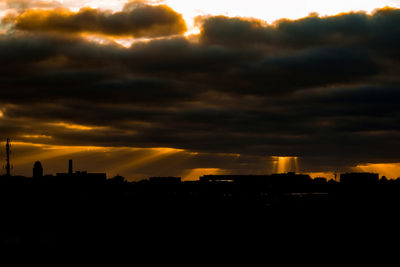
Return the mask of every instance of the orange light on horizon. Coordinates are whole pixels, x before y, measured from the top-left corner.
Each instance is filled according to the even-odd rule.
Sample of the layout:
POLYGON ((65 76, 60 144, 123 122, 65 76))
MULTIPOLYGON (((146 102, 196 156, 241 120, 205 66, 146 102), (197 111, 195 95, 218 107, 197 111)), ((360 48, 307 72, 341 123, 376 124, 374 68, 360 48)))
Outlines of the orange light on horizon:
POLYGON ((226 171, 222 169, 216 168, 195 168, 193 169, 187 170, 187 171, 183 173, 182 178, 185 181, 193 181, 198 180, 200 176, 207 175, 217 175, 224 174, 226 171))
MULTIPOLYGON (((178 153, 186 153, 186 151, 182 149, 156 147, 152 148, 122 147, 88 146, 56 145, 33 142, 36 136, 30 136, 32 142, 24 141, 13 141, 14 152, 12 160, 14 165, 17 169, 21 167, 25 168, 37 160, 42 161, 60 159, 64 160, 67 157, 80 157, 83 161, 87 158, 94 157, 95 154, 101 163, 112 155, 117 156, 125 155, 117 161, 110 162, 105 166, 107 173, 116 173, 133 172, 148 164, 154 164, 158 161, 174 155, 178 153)), ((20 169, 19 171, 23 170, 25 173, 27 169, 20 169)), ((41 138, 41 136, 36 137, 41 138)))
POLYGON ((26 154, 27 155, 19 155, 13 158, 14 164, 17 165, 21 165, 38 160, 45 160, 83 152, 92 151, 103 151, 110 148, 103 147, 89 146, 74 146, 56 145, 33 143, 29 142, 17 141, 13 141, 12 144, 14 148, 18 149, 18 147, 36 147, 40 149, 38 152, 26 154))
POLYGON ((310 172, 308 173, 312 179, 320 177, 326 178, 327 180, 331 180, 333 179, 334 181, 335 177, 335 173, 333 172, 310 172))
POLYGON ((360 172, 358 171, 365 172, 369 172, 378 173, 382 176, 386 176, 389 179, 397 179, 400 175, 400 163, 371 163, 369 164, 360 164, 353 168, 353 171, 360 172))

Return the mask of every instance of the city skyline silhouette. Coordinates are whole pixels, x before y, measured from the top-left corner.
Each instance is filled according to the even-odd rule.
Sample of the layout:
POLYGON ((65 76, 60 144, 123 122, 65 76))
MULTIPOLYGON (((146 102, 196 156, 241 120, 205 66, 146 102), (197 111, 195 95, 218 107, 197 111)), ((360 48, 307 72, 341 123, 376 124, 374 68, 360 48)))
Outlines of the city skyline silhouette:
POLYGON ((300 227, 310 227, 315 220, 324 220, 324 223, 340 223, 343 219, 359 220, 367 216, 391 216, 393 211, 400 205, 400 179, 389 180, 374 173, 342 173, 338 180, 329 180, 321 177, 313 179, 308 175, 293 172, 265 175, 205 175, 194 181, 182 181, 181 177, 154 177, 131 183, 121 176, 107 177, 105 173, 94 173, 74 170, 73 159, 65 163, 65 172, 54 175, 43 175, 43 165, 38 161, 33 164, 32 177, 0 175, 0 203, 7 227, 0 231, 0 247, 32 250, 38 245, 43 249, 52 251, 73 246, 77 249, 97 249, 112 243, 116 246, 125 246, 126 238, 133 238, 140 243, 129 243, 136 249, 143 249, 143 244, 154 238, 158 240, 182 238, 188 233, 196 236, 191 242, 209 236, 227 234, 226 238, 232 238, 251 226, 258 235, 267 235, 277 241, 281 240, 282 236, 273 237, 268 229, 283 227, 288 238, 294 238, 303 232, 296 231, 286 232, 289 225, 300 227), (214 227, 215 223, 224 225, 226 232, 214 227), (291 222, 293 216, 301 216, 302 221, 291 222), (118 229, 119 225, 128 222, 130 227, 118 229), (182 221, 190 220, 190 225, 181 225, 182 221), (27 223, 30 217, 36 219, 27 223), (236 229, 238 223, 242 228, 236 229))
POLYGON ((152 248, 160 247, 173 249, 172 240, 179 240, 183 250, 194 246, 199 253, 194 259, 225 246, 246 247, 238 239, 249 237, 247 244, 260 243, 283 248, 306 240, 319 247, 320 238, 329 241, 341 236, 341 243, 351 244, 352 231, 367 238, 373 229, 380 231, 393 221, 400 203, 400 1, 372 0, 321 1, 313 0, 249 1, 113 0, 102 1, 88 0, 0 0, 0 213, 5 226, 0 229, 0 241, 3 246, 26 247, 68 248, 108 247, 128 241, 136 249, 146 250, 157 256, 152 248), (196 239, 209 243, 204 247, 196 239))
MULTIPOLYGON (((35 156, 38 156, 37 160, 44 164, 43 172, 50 175, 57 173, 65 169, 65 161, 69 160, 71 155, 76 155, 76 166, 79 171, 105 172, 110 176, 123 175, 129 181, 139 181, 152 176, 161 176, 165 175, 176 176, 180 176, 184 181, 197 180, 200 176, 213 174, 218 175, 245 175, 249 174, 262 175, 277 173, 297 172, 309 174, 313 178, 323 177, 329 180, 337 178, 341 173, 358 172, 375 172, 389 179, 396 179, 400 176, 399 172, 400 168, 397 163, 385 164, 362 164, 349 168, 340 168, 329 171, 323 171, 315 172, 303 171, 300 165, 301 161, 301 157, 297 157, 272 156, 264 157, 264 161, 258 162, 256 171, 249 171, 245 168, 236 168, 239 171, 225 170, 214 163, 211 168, 200 168, 180 170, 179 166, 183 158, 175 154, 192 154, 182 150, 166 149, 160 148, 155 150, 162 156, 155 157, 150 153, 144 154, 144 163, 146 164, 146 158, 155 158, 155 161, 150 163, 146 173, 135 173, 135 166, 137 162, 142 163, 143 159, 137 156, 143 155, 139 153, 135 155, 137 149, 131 149, 125 148, 125 154, 123 160, 133 167, 133 171, 120 170, 112 166, 114 161, 107 158, 102 160, 103 155, 109 156, 110 152, 105 148, 88 149, 84 147, 81 148, 89 151, 80 156, 77 152, 69 153, 69 146, 62 146, 59 150, 63 150, 60 155, 56 148, 51 148, 48 145, 45 150, 55 151, 55 158, 52 158, 45 154, 43 161, 43 153, 30 153, 29 160, 24 154, 22 163, 18 158, 20 152, 15 155, 13 143, 13 150, 12 155, 10 155, 13 165, 9 170, 15 175, 19 175, 30 177, 32 170, 32 164, 35 160, 35 156), (160 169, 156 171, 152 172, 154 168, 158 169, 160 165, 175 166, 175 168, 160 169), (129 153, 134 153, 132 157, 128 157, 129 153), (177 157, 180 161, 175 162, 177 157), (111 165, 111 172, 108 165, 111 165), (98 159, 102 159, 99 163, 98 159)), ((1 142, 0 157, 3 166, 0 175, 6 174, 7 170, 6 141, 1 142)), ((239 154, 233 155, 226 155, 234 158, 240 158, 239 154)), ((191 162, 196 160, 197 153, 196 152, 191 162)), ((120 159, 117 157, 115 161, 119 163, 120 159)), ((229 166, 235 168, 232 163, 229 166)), ((49 152, 50 156, 54 152, 49 152)), ((74 146, 70 149, 74 150, 74 146)))

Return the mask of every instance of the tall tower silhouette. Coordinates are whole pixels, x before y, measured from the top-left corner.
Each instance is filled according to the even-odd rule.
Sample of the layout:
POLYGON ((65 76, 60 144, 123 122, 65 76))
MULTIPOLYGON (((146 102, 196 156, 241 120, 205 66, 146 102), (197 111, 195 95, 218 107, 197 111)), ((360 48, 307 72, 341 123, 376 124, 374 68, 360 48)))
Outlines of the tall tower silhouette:
POLYGON ((7 176, 11 176, 11 171, 10 173, 11 168, 10 161, 11 145, 10 140, 11 139, 7 138, 6 143, 6 174, 7 176))
POLYGON ((42 165, 40 161, 36 161, 34 164, 33 171, 33 178, 39 178, 43 177, 43 169, 42 165))

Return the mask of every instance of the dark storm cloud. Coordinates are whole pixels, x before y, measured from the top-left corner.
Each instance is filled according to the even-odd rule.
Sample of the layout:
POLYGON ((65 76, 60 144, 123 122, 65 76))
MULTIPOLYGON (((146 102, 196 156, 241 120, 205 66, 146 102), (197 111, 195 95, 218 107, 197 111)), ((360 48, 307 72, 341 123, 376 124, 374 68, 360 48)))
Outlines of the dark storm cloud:
POLYGON ((31 36, 26 35, 20 36, 14 36, 0 35, 0 42, 1 70, 3 71, 8 69, 9 65, 14 65, 36 63, 58 55, 64 49, 70 45, 74 44, 74 40, 51 38, 31 36))
POLYGON ((186 25, 181 15, 177 13, 169 7, 164 5, 153 6, 145 4, 137 4, 128 3, 122 11, 113 13, 97 9, 87 8, 82 8, 77 12, 73 12, 66 9, 55 9, 47 10, 29 9, 14 18, 14 22, 17 29, 28 31, 41 32, 80 33, 94 33, 107 35, 120 36, 149 37, 164 36, 176 34, 180 34, 186 31, 186 25))
POLYGON ((379 68, 368 53, 354 49, 338 47, 325 47, 323 48, 316 48, 285 56, 270 57, 262 61, 253 63, 235 71, 235 74, 243 80, 249 80, 253 82, 258 82, 257 86, 247 86, 241 89, 250 93, 254 90, 259 94, 285 94, 294 90, 303 88, 358 81, 363 77, 367 77, 379 73, 379 68))
POLYGON ((267 42, 272 38, 272 29, 265 25, 262 21, 254 19, 231 18, 223 16, 210 17, 206 16, 207 17, 197 17, 196 22, 201 25, 201 38, 203 42, 216 44, 229 45, 246 45, 267 42))
POLYGON ((50 144, 151 147, 171 147, 206 153, 239 153, 246 157, 263 158, 274 155, 299 156, 305 170, 322 170, 344 168, 362 162, 389 162, 400 161, 400 111, 398 103, 400 86, 398 58, 399 32, 398 22, 400 14, 398 9, 383 9, 372 14, 354 13, 322 18, 313 16, 295 21, 281 21, 271 25, 252 19, 217 17, 201 18, 201 34, 196 37, 174 37, 135 43, 127 49, 114 43, 100 44, 77 37, 19 31, 0 37, 0 109, 3 115, 0 119, 1 126, 7 135, 22 136, 27 134, 52 136, 41 141, 50 144), (93 129, 71 129, 55 124, 59 122, 89 126, 93 129))
POLYGON ((277 46, 296 49, 319 46, 346 45, 354 45, 359 46, 362 42, 366 46, 379 48, 386 47, 395 47, 399 41, 399 28, 395 26, 399 23, 400 12, 399 9, 386 8, 376 10, 371 16, 363 12, 342 14, 336 16, 324 17, 319 17, 315 15, 297 20, 288 20, 284 19, 269 25, 262 21, 254 19, 232 18, 222 16, 214 17, 199 17, 197 22, 202 24, 202 28, 201 37, 204 42, 214 44, 220 44, 232 46, 238 45, 277 46))

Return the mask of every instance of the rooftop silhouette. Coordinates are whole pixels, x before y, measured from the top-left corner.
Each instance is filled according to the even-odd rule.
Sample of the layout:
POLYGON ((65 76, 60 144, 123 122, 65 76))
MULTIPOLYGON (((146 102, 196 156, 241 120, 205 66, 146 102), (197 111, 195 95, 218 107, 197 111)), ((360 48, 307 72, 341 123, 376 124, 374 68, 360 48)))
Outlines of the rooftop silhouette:
POLYGON ((181 177, 166 176, 162 177, 155 177, 135 182, 129 182, 123 177, 119 175, 107 178, 106 173, 92 173, 85 171, 73 171, 73 162, 71 158, 66 165, 66 172, 53 175, 43 174, 45 168, 40 161, 34 162, 32 177, 7 175, 0 176, 0 204, 5 218, 9 218, 9 229, 14 229, 21 238, 13 241, 14 233, 7 230, 0 241, 5 246, 10 244, 27 246, 37 242, 51 247, 75 243, 75 239, 89 233, 95 242, 99 242, 97 234, 99 230, 110 237, 118 230, 119 224, 129 221, 133 230, 144 226, 148 231, 142 233, 132 230, 135 235, 145 241, 157 228, 148 229, 161 221, 171 229, 180 232, 182 228, 177 228, 180 221, 190 218, 191 226, 213 231, 207 220, 229 225, 239 217, 251 218, 255 216, 265 224, 270 224, 272 219, 307 215, 308 220, 323 215, 334 221, 357 212, 372 214, 392 211, 400 206, 400 179, 389 180, 374 173, 344 173, 340 175, 340 181, 331 180, 321 177, 313 179, 307 174, 301 174, 293 172, 262 175, 205 175, 194 181, 182 181, 181 177), (15 229, 25 228, 25 221, 29 221, 29 230, 22 234, 15 229))

